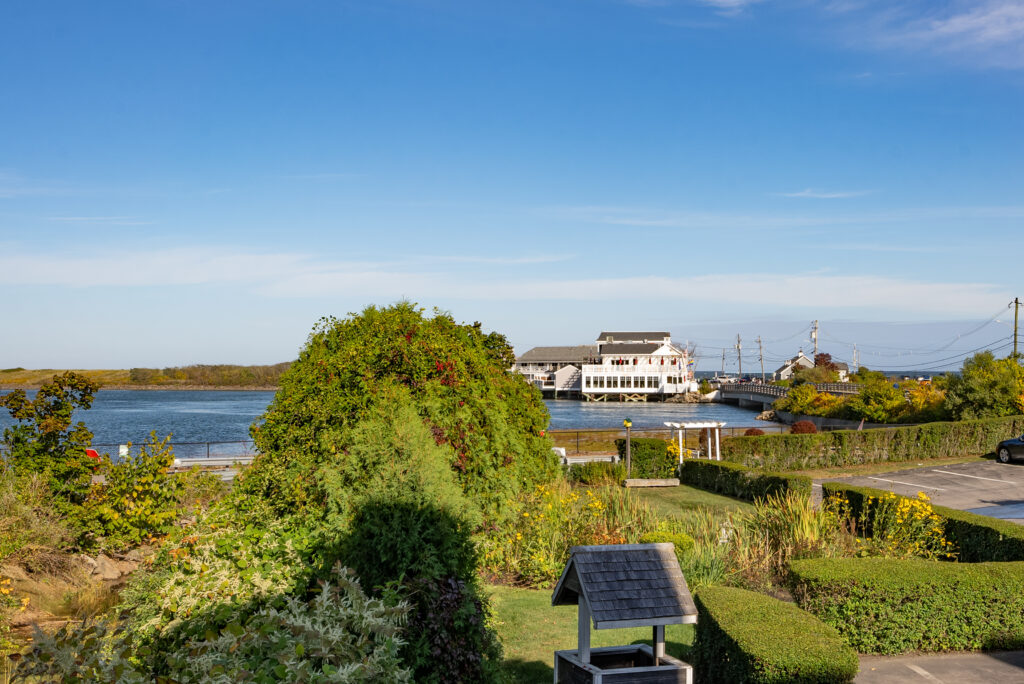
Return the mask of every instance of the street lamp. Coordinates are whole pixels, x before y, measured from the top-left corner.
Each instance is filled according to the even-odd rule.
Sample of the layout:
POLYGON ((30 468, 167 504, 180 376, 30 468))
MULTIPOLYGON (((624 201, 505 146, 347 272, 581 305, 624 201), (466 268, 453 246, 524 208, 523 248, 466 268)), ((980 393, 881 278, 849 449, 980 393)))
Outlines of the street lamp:
POLYGON ((632 421, 626 417, 623 422, 626 432, 626 459, 627 479, 631 474, 631 431, 632 421))

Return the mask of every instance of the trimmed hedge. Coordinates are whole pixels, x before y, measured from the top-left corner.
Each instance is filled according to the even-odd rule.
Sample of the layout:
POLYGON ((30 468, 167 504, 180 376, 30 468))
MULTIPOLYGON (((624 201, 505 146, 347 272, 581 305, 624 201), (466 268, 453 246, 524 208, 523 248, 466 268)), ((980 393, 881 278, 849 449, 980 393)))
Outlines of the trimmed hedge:
MULTIPOLYGON (((663 439, 649 438, 631 438, 631 467, 632 471, 630 477, 635 478, 668 478, 673 476, 676 463, 667 453, 668 442, 663 439)), ((620 462, 624 464, 626 456, 626 438, 617 438, 615 442, 620 462)))
MULTIPOLYGON (((1007 521, 941 506, 933 505, 933 511, 944 519, 944 536, 957 547, 957 560, 966 563, 1013 561, 1024 561, 1024 526, 1007 521)), ((851 512, 855 519, 861 519, 867 497, 877 498, 892 493, 885 490, 856 486, 833 482, 822 483, 824 497, 833 494, 845 495, 851 506, 851 512)))
POLYGON ((691 657, 696 681, 700 684, 807 684, 851 682, 858 671, 858 656, 842 639, 837 631, 796 606, 758 593, 731 587, 711 586, 700 589, 694 596, 699 615, 691 657))
POLYGON ((914 651, 933 651, 1024 648, 1024 562, 962 564, 917 559, 853 558, 797 560, 790 564, 794 595, 801 606, 832 626, 860 653, 896 654, 914 651))
POLYGON ((602 485, 614 483, 620 483, 627 478, 625 463, 614 463, 603 461, 593 461, 585 463, 571 465, 567 469, 567 476, 570 481, 587 485, 602 485))
POLYGON ((754 467, 782 471, 864 463, 916 461, 960 455, 981 455, 992 452, 999 441, 1024 433, 1024 415, 1011 417, 952 422, 940 422, 894 428, 834 431, 808 435, 770 435, 727 438, 722 445, 723 459, 754 467))
POLYGON ((812 490, 812 479, 805 476, 763 472, 735 463, 724 461, 708 461, 687 459, 680 467, 680 481, 699 488, 750 501, 772 495, 783 495, 789 490, 809 497, 812 490))

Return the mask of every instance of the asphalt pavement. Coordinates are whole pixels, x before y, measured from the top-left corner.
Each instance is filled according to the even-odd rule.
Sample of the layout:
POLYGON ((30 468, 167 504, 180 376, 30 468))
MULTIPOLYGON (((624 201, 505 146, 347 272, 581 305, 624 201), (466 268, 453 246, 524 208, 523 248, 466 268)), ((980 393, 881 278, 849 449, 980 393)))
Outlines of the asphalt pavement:
POLYGON ((976 684, 1024 684, 1024 651, 1010 652, 956 653, 929 655, 909 655, 888 657, 878 656, 864 656, 860 658, 860 671, 855 680, 855 684, 976 684))
POLYGON ((885 490, 912 497, 919 492, 925 492, 934 504, 1018 522, 1024 524, 1024 462, 1020 461, 1002 464, 992 460, 941 466, 926 466, 874 475, 816 480, 815 484, 819 487, 822 481, 833 481, 885 490))

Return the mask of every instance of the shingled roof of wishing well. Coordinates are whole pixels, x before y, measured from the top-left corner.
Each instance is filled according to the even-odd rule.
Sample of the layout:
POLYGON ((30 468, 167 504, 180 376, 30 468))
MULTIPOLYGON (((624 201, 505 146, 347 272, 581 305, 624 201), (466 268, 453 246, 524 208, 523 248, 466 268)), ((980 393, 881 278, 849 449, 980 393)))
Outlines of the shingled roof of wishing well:
POLYGON ((582 594, 590 609, 596 629, 633 625, 695 622, 697 611, 671 543, 634 544, 572 547, 570 558, 553 593, 552 605, 575 605, 582 594))

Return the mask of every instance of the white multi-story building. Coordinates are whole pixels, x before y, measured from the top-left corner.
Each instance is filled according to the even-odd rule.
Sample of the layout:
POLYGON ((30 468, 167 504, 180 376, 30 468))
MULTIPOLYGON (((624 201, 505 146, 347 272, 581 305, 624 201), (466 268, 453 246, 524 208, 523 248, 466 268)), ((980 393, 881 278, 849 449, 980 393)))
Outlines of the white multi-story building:
POLYGON ((534 348, 516 359, 515 369, 544 392, 559 395, 580 395, 589 400, 605 400, 609 398, 642 401, 651 396, 662 397, 696 390, 691 359, 688 350, 673 344, 669 332, 602 332, 594 345, 534 348))
POLYGON ((652 395, 674 395, 696 390, 691 359, 688 350, 672 343, 670 332, 602 332, 597 341, 600 363, 583 365, 581 370, 582 394, 589 400, 604 400, 610 397, 629 400, 645 400, 652 395))

